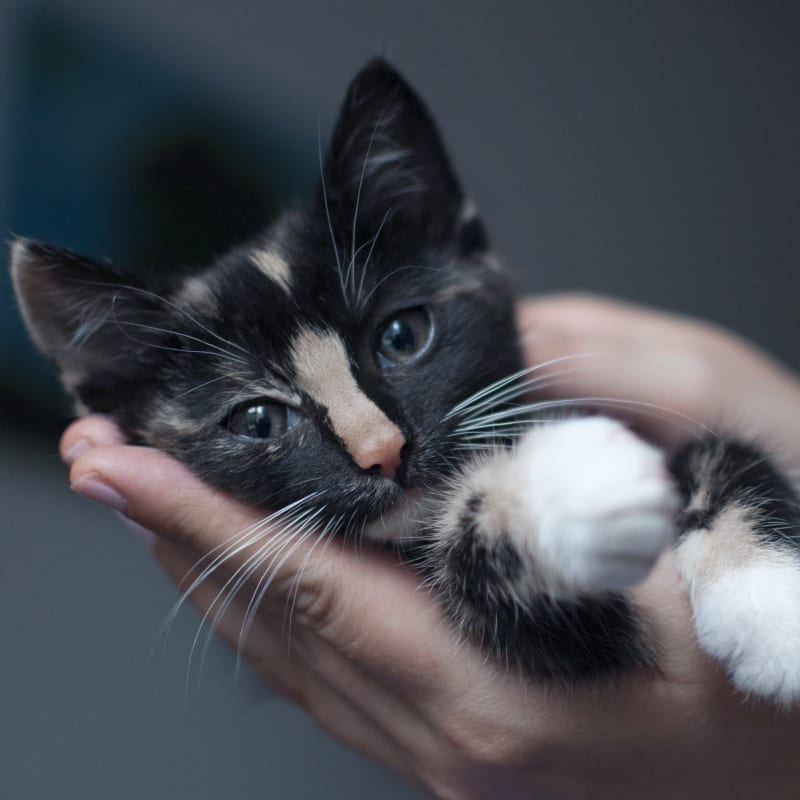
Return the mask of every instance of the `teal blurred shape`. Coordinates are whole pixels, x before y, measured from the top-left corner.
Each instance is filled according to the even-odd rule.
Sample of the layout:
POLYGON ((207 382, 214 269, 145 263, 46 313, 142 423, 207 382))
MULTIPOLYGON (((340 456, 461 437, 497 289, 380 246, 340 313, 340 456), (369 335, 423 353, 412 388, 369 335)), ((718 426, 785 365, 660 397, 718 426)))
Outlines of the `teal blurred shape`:
MULTIPOLYGON (((163 64, 123 42, 109 40, 103 33, 42 6, 17 19, 16 51, 13 56, 12 127, 7 136, 8 185, 0 188, 7 197, 8 218, 1 227, 13 234, 50 242, 110 260, 134 272, 202 265, 233 244, 262 228, 288 199, 308 192, 317 176, 306 155, 317 148, 308 131, 289 130, 279 117, 269 121, 269 100, 266 96, 256 115, 184 77, 178 77, 163 64)), ((15 308, 6 269, 0 281, 0 361, 0 419, 11 424, 29 424, 49 436, 69 411, 51 371, 29 342, 15 308)))

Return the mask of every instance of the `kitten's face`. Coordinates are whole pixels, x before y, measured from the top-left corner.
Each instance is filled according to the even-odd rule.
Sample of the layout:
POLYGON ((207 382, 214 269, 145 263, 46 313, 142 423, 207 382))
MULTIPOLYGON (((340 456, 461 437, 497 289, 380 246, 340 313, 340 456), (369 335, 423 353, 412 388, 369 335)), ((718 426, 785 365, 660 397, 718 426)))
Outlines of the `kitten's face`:
POLYGON ((433 124, 417 96, 384 62, 373 62, 352 83, 333 138, 315 203, 309 209, 284 215, 260 239, 240 247, 203 272, 165 287, 145 287, 105 266, 56 249, 21 241, 14 244, 13 273, 20 304, 35 340, 60 366, 64 382, 84 408, 111 414, 131 439, 154 445, 178 456, 207 480, 251 502, 277 508, 312 493, 329 514, 347 514, 364 521, 386 513, 406 490, 428 486, 449 474, 458 460, 449 411, 471 393, 519 368, 512 310, 504 280, 489 256, 483 226, 461 194, 433 124))

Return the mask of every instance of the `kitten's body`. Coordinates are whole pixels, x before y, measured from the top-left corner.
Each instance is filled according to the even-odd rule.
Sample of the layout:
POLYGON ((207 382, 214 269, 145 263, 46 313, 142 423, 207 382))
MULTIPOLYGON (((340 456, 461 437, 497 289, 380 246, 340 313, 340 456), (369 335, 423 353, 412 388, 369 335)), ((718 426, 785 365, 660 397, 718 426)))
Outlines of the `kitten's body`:
POLYGON ((388 65, 376 60, 352 84, 332 141, 315 204, 280 218, 262 237, 229 253, 206 271, 152 290, 100 264, 54 248, 18 240, 13 247, 13 278, 33 339, 57 364, 80 409, 111 414, 129 439, 162 448, 184 461, 210 482, 266 509, 292 507, 293 517, 379 539, 413 542, 431 586, 466 635, 533 678, 586 679, 656 664, 659 649, 623 592, 643 578, 663 551, 675 540, 679 567, 689 588, 702 645, 726 665, 739 688, 788 703, 800 696, 800 517, 795 490, 758 452, 720 438, 690 444, 676 457, 670 477, 661 453, 609 418, 539 418, 522 398, 536 380, 521 368, 511 297, 479 217, 460 189, 432 121, 416 95, 388 65))

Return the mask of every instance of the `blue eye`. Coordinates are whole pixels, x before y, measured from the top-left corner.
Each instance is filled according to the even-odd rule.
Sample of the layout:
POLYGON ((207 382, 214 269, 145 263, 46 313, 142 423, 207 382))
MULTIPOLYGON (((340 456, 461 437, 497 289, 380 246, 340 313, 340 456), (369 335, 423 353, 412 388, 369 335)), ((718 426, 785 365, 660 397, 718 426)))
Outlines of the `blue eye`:
POLYGON ((428 346, 432 337, 432 322, 430 314, 423 308, 413 308, 398 313, 383 324, 378 338, 377 357, 382 366, 391 367, 411 361, 420 355, 428 346))
POLYGON ((274 439, 282 435, 296 423, 296 415, 294 411, 285 405, 276 402, 266 401, 261 401, 250 405, 240 407, 231 414, 227 422, 227 428, 232 433, 254 439, 274 439))

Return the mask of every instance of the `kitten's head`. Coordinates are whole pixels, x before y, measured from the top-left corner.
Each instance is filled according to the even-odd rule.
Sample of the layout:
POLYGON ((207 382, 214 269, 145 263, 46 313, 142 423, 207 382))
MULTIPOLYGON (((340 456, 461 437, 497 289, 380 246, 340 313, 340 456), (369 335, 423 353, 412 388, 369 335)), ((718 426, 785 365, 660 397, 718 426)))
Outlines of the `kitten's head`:
POLYGON ((457 461, 450 410, 470 394, 519 368, 511 299, 504 279, 490 256, 484 226, 458 184, 434 124, 418 96, 388 64, 374 60, 351 84, 333 135, 314 202, 308 208, 283 215, 256 240, 246 243, 198 274, 151 285, 74 253, 24 240, 13 242, 12 275, 22 311, 34 341, 60 368, 62 380, 81 410, 111 414, 131 441, 154 445, 176 455, 209 481, 249 501, 276 508, 313 493, 330 512, 366 520, 386 512, 408 488, 425 487, 447 475, 457 461))

